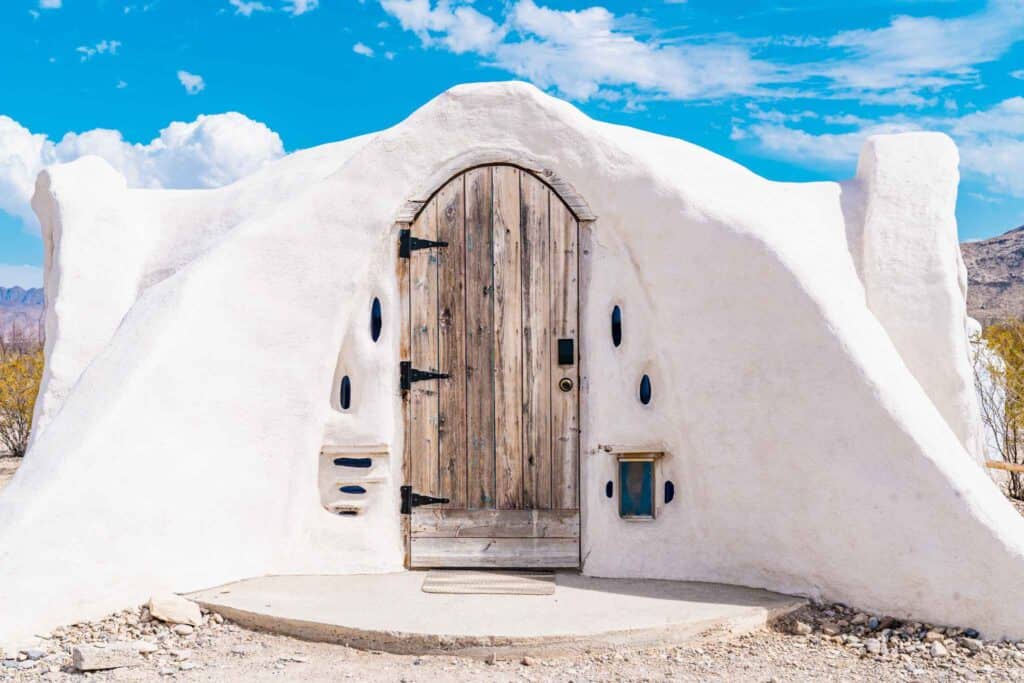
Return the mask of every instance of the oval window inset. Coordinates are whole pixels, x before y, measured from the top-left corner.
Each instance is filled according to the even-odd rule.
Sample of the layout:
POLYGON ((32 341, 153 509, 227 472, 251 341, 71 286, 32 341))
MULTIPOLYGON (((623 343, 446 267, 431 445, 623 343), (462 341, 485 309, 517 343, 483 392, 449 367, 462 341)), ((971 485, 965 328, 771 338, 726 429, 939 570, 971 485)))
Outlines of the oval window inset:
POLYGON ((349 409, 351 402, 351 384, 350 379, 347 375, 342 378, 340 388, 339 399, 340 407, 344 410, 349 409))
POLYGON ((374 298, 371 307, 371 319, 370 323, 371 337, 374 342, 378 340, 381 334, 382 328, 382 308, 379 298, 374 298))
POLYGON ((651 381, 648 375, 644 374, 641 380, 639 390, 639 397, 642 404, 646 405, 650 403, 652 396, 652 392, 651 381))
POLYGON ((664 501, 666 504, 671 502, 674 499, 675 491, 674 483, 671 481, 666 481, 664 485, 664 501))
POLYGON ((611 316, 611 333, 613 344, 616 347, 620 346, 622 339, 622 315, 620 307, 617 304, 613 309, 611 316))

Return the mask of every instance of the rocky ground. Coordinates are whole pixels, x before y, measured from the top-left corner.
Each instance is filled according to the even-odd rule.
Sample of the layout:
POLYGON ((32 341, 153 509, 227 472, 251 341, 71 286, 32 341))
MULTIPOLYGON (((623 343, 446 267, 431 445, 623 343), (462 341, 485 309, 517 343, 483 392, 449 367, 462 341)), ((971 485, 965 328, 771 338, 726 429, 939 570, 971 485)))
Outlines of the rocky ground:
POLYGON ((985 643, 970 630, 942 629, 869 615, 837 605, 810 605, 770 630, 722 643, 546 659, 522 658, 492 661, 441 656, 415 657, 369 652, 248 631, 213 615, 204 615, 200 627, 166 624, 151 618, 145 608, 123 612, 96 623, 82 624, 53 632, 37 649, 8 655, 0 667, 0 681, 248 681, 503 681, 896 681, 1024 681, 1024 643, 985 643), (71 652, 85 643, 131 643, 130 666, 86 674, 76 672, 71 652))

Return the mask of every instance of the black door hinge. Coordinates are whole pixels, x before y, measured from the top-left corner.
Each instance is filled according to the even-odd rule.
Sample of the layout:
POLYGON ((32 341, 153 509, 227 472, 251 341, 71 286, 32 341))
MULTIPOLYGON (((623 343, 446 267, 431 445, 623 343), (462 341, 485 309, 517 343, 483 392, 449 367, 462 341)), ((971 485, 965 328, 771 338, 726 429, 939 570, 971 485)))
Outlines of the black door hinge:
POLYGON ((446 504, 451 501, 447 498, 442 498, 423 495, 413 492, 412 486, 405 485, 400 487, 401 499, 401 514, 408 515, 412 513, 412 508, 424 505, 437 504, 446 504))
POLYGON ((430 371, 425 371, 413 368, 410 361, 400 361, 400 386, 402 390, 409 390, 414 382, 438 379, 446 379, 450 378, 450 374, 430 371))
POLYGON ((438 247, 447 247, 449 242, 443 241, 435 241, 413 237, 409 229, 401 229, 399 235, 400 240, 399 253, 399 258, 410 258, 412 251, 438 247))

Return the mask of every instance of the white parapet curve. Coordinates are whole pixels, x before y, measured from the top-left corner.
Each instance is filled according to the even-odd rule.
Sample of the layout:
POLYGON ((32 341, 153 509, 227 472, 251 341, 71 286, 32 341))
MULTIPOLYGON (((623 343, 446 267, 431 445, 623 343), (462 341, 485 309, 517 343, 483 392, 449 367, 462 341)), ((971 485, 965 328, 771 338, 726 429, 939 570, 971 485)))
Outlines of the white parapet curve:
POLYGON ((685 141, 593 121, 571 106, 520 82, 453 87, 390 129, 362 138, 294 154, 225 189, 182 192, 129 190, 102 161, 87 159, 46 170, 33 201, 47 234, 48 377, 31 452, 0 500, 0 642, 140 603, 159 591, 186 591, 259 575, 380 573, 400 570, 404 555, 399 510, 404 428, 398 377, 400 341, 395 222, 409 199, 423 198, 466 160, 488 158, 546 170, 572 186, 598 219, 583 228, 581 270, 581 454, 595 453, 600 444, 664 444, 659 476, 675 484, 675 499, 647 524, 625 524, 603 490, 615 474, 613 457, 581 457, 582 554, 587 575, 725 582, 827 598, 894 615, 979 628, 989 637, 1024 636, 1024 522, 968 454, 966 426, 974 419, 957 357, 964 322, 952 233, 952 147, 937 136, 873 138, 856 181, 779 184, 685 141), (324 444, 386 444, 383 467, 392 484, 374 486, 374 502, 354 517, 331 514, 321 505, 319 462, 324 444), (382 302, 385 324, 379 341, 369 339, 367 312, 374 296, 382 302), (617 303, 624 313, 622 346, 609 343, 608 315, 617 303), (352 377, 352 407, 340 411, 334 399, 340 375, 352 377), (887 281, 913 299, 910 310, 880 295, 887 281), (653 385, 650 405, 635 400, 636 384, 647 373, 653 385))

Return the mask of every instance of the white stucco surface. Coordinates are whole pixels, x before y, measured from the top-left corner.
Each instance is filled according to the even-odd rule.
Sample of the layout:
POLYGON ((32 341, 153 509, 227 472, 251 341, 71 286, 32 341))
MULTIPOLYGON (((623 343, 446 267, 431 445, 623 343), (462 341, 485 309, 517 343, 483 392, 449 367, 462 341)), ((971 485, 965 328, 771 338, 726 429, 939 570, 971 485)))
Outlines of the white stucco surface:
POLYGON ((48 364, 31 451, 0 499, 0 642, 142 602, 155 591, 186 591, 262 574, 386 572, 402 568, 398 506, 402 445, 395 219, 407 199, 428 193, 472 159, 517 161, 552 170, 573 186, 598 218, 585 231, 581 286, 581 489, 584 571, 593 576, 681 579, 732 583, 837 600, 882 612, 980 628, 987 637, 1024 636, 1024 523, 971 457, 978 447, 965 335, 964 295, 953 221, 957 153, 944 136, 914 134, 869 139, 856 178, 846 183, 777 183, 684 141, 593 121, 571 106, 522 83, 454 87, 388 131, 295 154, 230 187, 205 191, 130 190, 105 162, 89 158, 49 169, 40 178, 34 203, 47 240, 48 364), (603 491, 614 464, 599 444, 665 444, 659 475, 674 482, 677 496, 648 524, 624 523, 603 491), (323 445, 387 444, 387 477, 363 515, 331 516, 319 505, 318 464, 323 445), (384 303, 384 332, 377 344, 368 335, 368 306, 375 295, 384 303), (624 342, 616 349, 608 338, 608 315, 616 303, 624 310, 624 342), (337 410, 337 382, 344 373, 353 379, 353 408, 337 410), (636 401, 636 386, 644 372, 653 380, 651 404, 636 401))

